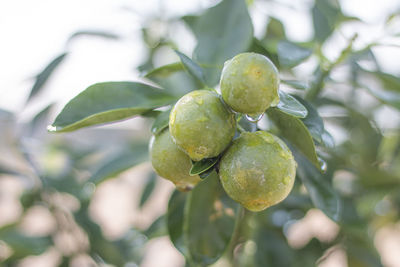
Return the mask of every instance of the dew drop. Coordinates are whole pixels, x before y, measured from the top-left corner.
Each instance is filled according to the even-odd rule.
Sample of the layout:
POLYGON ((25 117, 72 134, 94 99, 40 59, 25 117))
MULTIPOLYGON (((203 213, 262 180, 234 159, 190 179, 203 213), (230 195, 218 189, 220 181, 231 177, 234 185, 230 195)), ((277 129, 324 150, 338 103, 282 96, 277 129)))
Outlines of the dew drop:
POLYGON ((57 127, 56 127, 52 125, 48 125, 47 128, 48 131, 51 132, 56 132, 57 131, 57 127))
POLYGON ((288 175, 287 177, 284 178, 283 181, 284 184, 287 185, 290 183, 291 179, 288 175))
POLYGON ((246 114, 246 118, 249 122, 256 123, 261 120, 264 114, 262 113, 263 114, 253 116, 246 114))
POLYGON ((327 171, 327 166, 328 168, 326 161, 319 157, 318 158, 318 163, 319 161, 321 171, 324 173, 327 171))

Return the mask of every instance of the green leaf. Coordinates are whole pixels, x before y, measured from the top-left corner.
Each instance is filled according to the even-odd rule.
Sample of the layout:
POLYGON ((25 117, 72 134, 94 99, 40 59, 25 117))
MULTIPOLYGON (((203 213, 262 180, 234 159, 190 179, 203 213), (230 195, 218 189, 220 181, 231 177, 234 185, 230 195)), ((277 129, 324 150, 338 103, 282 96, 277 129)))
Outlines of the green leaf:
POLYGON ((209 9, 201 16, 196 20, 193 26, 193 31, 197 39, 198 43, 195 49, 193 58, 202 65, 209 67, 205 74, 207 83, 211 86, 215 85, 219 80, 221 70, 225 61, 242 52, 247 51, 251 44, 253 36, 253 28, 251 19, 248 12, 246 4, 244 0, 224 0, 217 5, 209 9))
POLYGON ((271 16, 266 29, 266 39, 272 38, 279 39, 286 39, 286 35, 284 26, 281 21, 271 16))
POLYGON ((282 136, 292 143, 295 146, 318 168, 320 168, 320 166, 316 152, 314 143, 311 135, 307 128, 304 124, 300 119, 287 114, 284 112, 276 108, 269 108, 267 111, 268 117, 272 119, 275 124, 279 129, 282 136))
POLYGON ((67 104, 48 129, 53 132, 67 132, 94 125, 117 121, 142 114, 153 109, 170 104, 176 99, 166 91, 145 84, 134 82, 106 82, 92 85, 70 101, 67 104))
POLYGON ((307 48, 302 47, 290 42, 286 41, 279 41, 277 49, 279 62, 282 67, 291 68, 298 65, 306 59, 312 54, 312 50, 307 48))
POLYGON ((157 180, 157 175, 153 172, 151 172, 151 173, 147 180, 143 190, 142 193, 139 204, 139 207, 143 207, 143 206, 149 198, 151 195, 155 187, 157 180))
POLYGON ((310 88, 310 87, 309 83, 301 81, 295 80, 281 80, 281 82, 295 89, 304 90, 306 90, 310 88))
POLYGON ((106 31, 96 30, 82 30, 74 33, 69 37, 68 42, 73 39, 77 37, 84 36, 102 37, 103 38, 112 39, 116 40, 120 38, 120 36, 114 33, 106 31))
POLYGON ((191 262, 202 266, 209 265, 215 262, 221 257, 228 245, 233 234, 235 222, 235 214, 239 205, 227 196, 218 179, 218 175, 215 172, 198 184, 190 193, 185 209, 185 217, 184 232, 185 242, 189 251, 189 258, 191 262))
POLYGON ((395 108, 400 110, 400 91, 399 93, 394 91, 388 91, 377 89, 364 85, 361 86, 365 88, 366 88, 369 93, 385 104, 389 105, 395 108))
POLYGON ((305 186, 310 196, 313 203, 317 208, 321 210, 330 218, 335 221, 339 221, 341 217, 341 201, 338 195, 334 190, 330 182, 331 178, 327 176, 331 174, 323 174, 309 161, 300 153, 299 154, 295 148, 293 151, 296 160, 298 164, 298 168, 297 173, 300 178, 305 186))
POLYGON ((189 174, 193 176, 194 175, 200 174, 210 169, 211 168, 218 162, 219 158, 220 157, 217 157, 213 158, 209 158, 201 160, 202 161, 193 162, 192 168, 190 170, 189 174))
POLYGON ((198 89, 202 87, 190 74, 185 71, 185 67, 181 62, 177 62, 160 67, 153 70, 146 74, 144 77, 158 84, 169 92, 176 96, 181 96, 191 91, 198 89))
POLYGON ((169 110, 159 113, 151 127, 151 132, 155 135, 159 134, 161 131, 168 127, 169 123, 170 108, 169 110))
POLYGON ((295 117, 301 118, 305 118, 307 115, 307 109, 298 101, 295 98, 279 89, 279 93, 280 101, 277 106, 277 108, 286 113, 295 117))
POLYGON ((312 13, 313 23, 314 29, 315 39, 321 43, 325 41, 333 32, 338 21, 341 17, 341 12, 337 0, 316 0, 314 5, 312 9, 312 13))
POLYGON ((167 227, 166 216, 164 215, 162 215, 156 219, 144 232, 145 236, 150 239, 167 235, 167 227))
POLYGON ((205 78, 203 70, 197 63, 192 60, 187 56, 180 52, 176 50, 175 51, 175 52, 179 57, 182 63, 191 75, 204 85, 206 85, 205 78))
POLYGON ((186 257, 187 255, 187 249, 184 243, 183 231, 184 217, 184 209, 187 198, 187 193, 185 193, 175 190, 171 196, 168 204, 167 219, 167 226, 170 239, 174 246, 186 257))
POLYGON ((148 160, 148 144, 133 144, 132 146, 112 156, 107 157, 107 159, 99 164, 99 168, 95 170, 91 177, 89 181, 95 183, 93 184, 98 184, 106 180, 106 179, 114 177, 126 170, 147 160, 148 160))
POLYGON ((319 115, 317 110, 313 106, 312 104, 305 100, 299 97, 295 97, 302 105, 306 107, 308 111, 308 115, 303 119, 302 120, 304 124, 305 124, 314 140, 316 140, 318 143, 327 147, 334 147, 334 141, 332 136, 325 130, 324 123, 322 119, 319 115))
POLYGON ((36 80, 30 92, 27 102, 29 102, 33 97, 39 93, 49 78, 56 69, 64 59, 67 54, 68 53, 62 53, 62 54, 58 56, 49 63, 40 74, 37 75, 36 80))
POLYGON ((49 118, 52 107, 53 109, 53 104, 51 104, 45 107, 45 108, 35 115, 33 119, 30 121, 28 125, 30 134, 32 135, 33 134, 37 131, 45 131, 45 127, 48 123, 49 118))
POLYGON ((3 226, 0 230, 0 240, 4 241, 13 251, 13 254, 10 256, 14 259, 19 259, 28 256, 37 255, 41 254, 49 248, 52 244, 51 237, 45 237, 29 236, 22 233, 13 225, 9 225, 7 226, 3 226))

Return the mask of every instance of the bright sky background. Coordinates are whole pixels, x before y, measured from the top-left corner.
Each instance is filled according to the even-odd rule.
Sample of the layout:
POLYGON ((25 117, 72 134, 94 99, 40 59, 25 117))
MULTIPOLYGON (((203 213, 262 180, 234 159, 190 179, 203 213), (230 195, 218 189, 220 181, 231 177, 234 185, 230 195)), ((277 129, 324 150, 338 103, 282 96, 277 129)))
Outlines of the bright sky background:
MULTIPOLYGON (((139 75, 135 68, 144 58, 144 48, 140 38, 140 29, 149 15, 156 15, 162 6, 164 15, 173 16, 192 13, 215 4, 217 0, 106 0, 34 0, 6 0, 0 2, 0 108, 15 111, 20 111, 28 117, 51 102, 58 103, 59 109, 70 99, 88 86, 97 82, 115 80, 137 80, 139 75), (35 77, 55 56, 66 50, 71 51, 67 59, 48 83, 45 90, 30 107, 24 109, 24 104, 35 77), (123 39, 116 41, 90 37, 81 37, 74 40, 66 47, 66 41, 73 32, 84 30, 107 30, 120 34, 123 39)), ((359 17, 369 24, 367 28, 354 25, 345 27, 340 35, 334 36, 332 42, 324 48, 329 58, 335 58, 338 52, 355 31, 360 33, 358 44, 361 48, 366 41, 381 39, 383 20, 388 14, 400 9, 400 2, 396 0, 341 0, 344 13, 359 17)), ((256 0, 252 12, 256 34, 263 32, 261 25, 265 25, 267 15, 272 14, 283 20, 286 26, 289 37, 296 41, 305 41, 312 33, 311 17, 305 13, 312 4, 312 0, 291 1, 287 0, 278 2, 286 3, 286 7, 279 5, 256 0), (300 7, 303 12, 288 13, 292 6, 300 7)), ((400 74, 400 49, 385 47, 375 50, 383 67, 395 74, 400 74)), ((183 52, 190 53, 195 43, 195 38, 177 31, 172 36, 181 42, 183 52)))

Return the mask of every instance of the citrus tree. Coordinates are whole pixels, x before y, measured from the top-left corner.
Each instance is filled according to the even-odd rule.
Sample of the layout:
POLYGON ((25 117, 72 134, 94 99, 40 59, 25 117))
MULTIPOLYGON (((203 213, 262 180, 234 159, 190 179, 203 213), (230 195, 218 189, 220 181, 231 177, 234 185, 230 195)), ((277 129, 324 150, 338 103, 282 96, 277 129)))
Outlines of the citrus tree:
MULTIPOLYGON (((369 43, 360 48, 353 48, 358 35, 348 37, 346 45, 333 61, 324 56, 324 44, 347 23, 360 20, 344 15, 337 1, 316 0, 311 9, 314 33, 310 41, 299 43, 288 39, 283 24, 274 17, 269 17, 263 37, 255 37, 249 10, 251 4, 241 0, 224 0, 199 14, 174 18, 174 22, 183 22, 198 40, 192 55, 183 54, 169 36, 158 36, 155 41, 150 29, 143 28, 144 41, 149 45, 149 57, 138 69, 144 74, 140 81, 102 81, 89 87, 68 102, 48 128, 50 132, 59 134, 140 116, 149 121, 148 135, 139 133, 121 137, 116 149, 100 160, 91 161, 89 157, 115 143, 105 138, 93 143, 93 150, 82 151, 74 140, 48 141, 49 157, 62 153, 68 160, 67 167, 54 173, 50 168, 32 168, 38 182, 23 193, 21 201, 26 211, 37 202, 45 203, 55 216, 67 212, 70 223, 86 232, 89 244, 84 251, 98 262, 122 266, 129 263, 140 264, 144 242, 155 237, 168 235, 172 243, 185 258, 187 266, 205 266, 222 263, 228 266, 312 266, 326 258, 333 249, 338 247, 346 251, 348 266, 382 266, 381 260, 373 242, 376 231, 383 226, 398 222, 400 207, 400 138, 398 125, 391 129, 384 128, 375 122, 376 114, 386 107, 398 117, 400 106, 400 79, 395 75, 383 71, 374 54, 374 47, 388 45, 377 42, 369 43), (88 214, 91 198, 97 185, 145 161, 150 161, 156 173, 176 185, 167 205, 167 212, 155 220, 147 230, 133 227, 121 240, 109 241, 88 214), (340 227, 337 235, 329 241, 314 238, 301 248, 290 247, 287 238, 288 230, 293 223, 304 218, 310 209, 319 209, 340 227), (75 196, 80 202, 79 210, 61 211, 51 197, 55 191, 75 196), (158 50, 166 47, 173 50, 179 61, 154 69, 153 58, 158 50), (335 140, 327 130, 329 124, 330 129, 344 133, 344 140, 335 140), (305 76, 296 67, 303 64, 314 66, 305 76), (320 110, 330 111, 334 116, 322 117, 320 110), (90 176, 80 177, 79 171, 90 170, 90 176), (345 70, 346 75, 334 75, 339 70, 345 70), (360 101, 366 94, 369 101, 360 101)), ((54 244, 54 232, 44 237, 31 237, 18 232, 18 222, 0 228, 0 237, 14 252, 4 263, 12 265, 28 255, 39 254, 54 244)), ((35 95, 66 55, 62 53, 38 77, 30 95, 35 95)), ((141 204, 152 194, 156 177, 152 173, 143 192, 141 204)), ((47 108, 24 127, 35 130, 49 113, 47 108)), ((26 163, 36 166, 31 153, 22 153, 26 163)), ((20 172, 3 167, 0 172, 21 177, 20 172)), ((4 121, 12 121, 12 114, 3 113, 4 121)), ((110 130, 108 136, 120 136, 119 130, 110 130)), ((61 264, 67 264, 72 256, 65 254, 61 264)), ((386 21, 388 26, 397 18, 395 14, 386 21)), ((395 38, 400 34, 388 31, 388 36, 395 38)), ((109 37, 107 33, 91 33, 109 37)), ((82 134, 79 138, 91 138, 82 134)))

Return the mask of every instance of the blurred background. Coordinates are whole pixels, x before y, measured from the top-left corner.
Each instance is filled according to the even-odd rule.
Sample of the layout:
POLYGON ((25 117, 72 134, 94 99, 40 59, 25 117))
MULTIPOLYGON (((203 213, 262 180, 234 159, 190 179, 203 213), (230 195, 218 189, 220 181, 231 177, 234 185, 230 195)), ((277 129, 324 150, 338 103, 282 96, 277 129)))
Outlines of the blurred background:
MULTIPOLYGON (((196 38, 190 26, 190 18, 217 4, 217 0, 113 0, 60 1, 40 0, 0 1, 0 266, 93 266, 110 264, 117 266, 184 266, 184 259, 170 242, 163 227, 158 225, 167 208, 166 204, 174 187, 169 182, 156 177, 147 161, 147 141, 150 136, 151 119, 135 118, 116 124, 80 130, 74 133, 48 134, 46 128, 69 100, 93 83, 105 81, 149 81, 143 76, 153 69, 180 60, 172 50, 176 49, 190 56, 196 45, 196 38)), ((267 215, 273 227, 280 230, 290 249, 309 256, 319 266, 380 266, 400 266, 398 254, 400 250, 400 111, 400 3, 396 0, 365 0, 319 1, 324 14, 337 10, 339 19, 325 37, 317 36, 314 11, 317 5, 313 0, 254 0, 247 2, 254 28, 254 34, 272 55, 277 53, 274 38, 281 38, 305 47, 313 52, 289 69, 282 66, 282 77, 312 83, 317 66, 335 62, 352 39, 352 54, 329 73, 324 94, 328 99, 344 103, 342 107, 332 102, 315 101, 326 128, 333 137, 336 147, 326 151, 328 167, 332 169, 332 184, 345 201, 349 200, 359 216, 356 220, 335 223, 322 212, 306 203, 304 207, 278 207, 267 215), (370 89, 360 91, 361 83, 370 89)), ((249 252, 254 243, 246 243, 249 252)))

